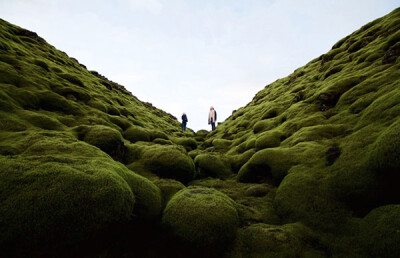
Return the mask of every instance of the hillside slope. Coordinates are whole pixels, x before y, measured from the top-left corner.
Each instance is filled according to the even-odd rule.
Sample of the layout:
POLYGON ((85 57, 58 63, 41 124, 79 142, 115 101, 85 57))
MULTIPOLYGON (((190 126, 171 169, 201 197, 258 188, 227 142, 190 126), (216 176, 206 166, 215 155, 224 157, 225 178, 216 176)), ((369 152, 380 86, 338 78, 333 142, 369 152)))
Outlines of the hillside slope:
POLYGON ((400 73, 400 8, 368 24, 335 44, 329 52, 262 89, 248 105, 237 110, 213 132, 179 133, 179 124, 171 115, 138 100, 121 86, 86 68, 48 44, 34 33, 0 20, 0 226, 0 246, 10 254, 21 256, 28 254, 105 257, 206 257, 400 257, 400 225, 400 73))
MULTIPOLYGON (((182 180, 187 181, 194 172, 194 164, 183 146, 174 144, 170 139, 177 140, 180 134, 180 123, 171 115, 144 102, 140 101, 122 86, 109 80, 95 71, 89 71, 75 59, 56 49, 35 33, 0 20, 0 224, 2 229, 0 233, 0 245, 4 247, 23 246, 34 247, 51 245, 55 243, 76 244, 109 226, 139 220, 151 220, 159 216, 162 202, 160 190, 154 183, 123 166, 138 159, 141 154, 152 153, 151 145, 158 145, 161 153, 167 153, 183 166, 177 172, 182 180), (135 142, 143 143, 140 150, 134 146, 135 142)), ((158 162, 161 166, 168 161, 153 156, 152 163, 140 165, 145 168, 158 162)), ((189 131, 186 135, 194 135, 189 131)))
MULTIPOLYGON (((267 219, 261 221, 268 224, 300 223, 323 235, 321 239, 330 254, 338 252, 346 255, 399 256, 399 250, 394 243, 400 241, 400 187, 400 86, 400 8, 388 15, 369 23, 335 44, 329 52, 299 68, 287 77, 278 80, 262 89, 248 105, 237 110, 213 132, 203 145, 208 150, 219 150, 221 159, 230 160, 237 173, 237 182, 266 184, 271 188, 264 200, 271 203, 270 211, 279 217, 278 222, 267 219)), ((278 237, 268 230, 272 226, 256 224, 242 231, 244 244, 243 249, 255 253, 273 254, 266 246, 268 240, 261 240, 256 244, 244 238, 258 236, 267 238, 278 237)), ((281 252, 292 246, 289 242, 277 247, 281 252)), ((239 199, 249 205, 249 200, 239 199)))

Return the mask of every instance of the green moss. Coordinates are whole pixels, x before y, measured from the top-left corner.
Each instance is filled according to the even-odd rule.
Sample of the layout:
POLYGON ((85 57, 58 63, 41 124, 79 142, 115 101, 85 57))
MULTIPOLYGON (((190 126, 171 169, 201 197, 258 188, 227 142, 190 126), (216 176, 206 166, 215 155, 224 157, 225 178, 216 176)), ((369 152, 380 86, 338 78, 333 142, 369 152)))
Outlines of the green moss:
POLYGON ((306 255, 311 253, 312 250, 315 254, 312 257, 324 257, 324 252, 320 251, 314 251, 312 246, 312 242, 317 242, 317 237, 310 229, 299 223, 289 224, 279 226, 264 224, 253 224, 247 228, 239 230, 238 240, 240 248, 241 249, 236 251, 240 253, 245 253, 251 257, 311 257, 311 256, 306 255))
POLYGON ((400 189, 396 186, 400 177, 399 169, 400 165, 400 120, 397 120, 378 137, 373 147, 369 157, 367 167, 376 173, 376 179, 380 184, 378 194, 381 203, 396 203, 400 202, 400 189))
POLYGON ((102 112, 107 113, 107 106, 103 103, 99 101, 97 101, 93 99, 89 100, 91 101, 88 101, 87 105, 98 110, 102 112))
POLYGON ((197 142, 193 138, 185 137, 179 138, 175 137, 171 137, 171 139, 174 143, 182 146, 188 151, 189 151, 193 150, 197 148, 197 142))
POLYGON ((399 220, 400 212, 400 205, 386 205, 373 210, 362 220, 362 227, 360 238, 367 253, 372 256, 391 257, 396 257, 400 256, 400 249, 397 243, 400 241, 400 224, 399 220))
POLYGON ((343 65, 337 65, 339 66, 335 66, 328 70, 323 76, 324 79, 326 79, 332 75, 337 73, 341 71, 344 67, 343 65))
POLYGON ((27 111, 23 111, 19 112, 19 116, 24 120, 37 127, 46 130, 61 130, 63 129, 63 125, 57 120, 49 116, 39 113, 32 112, 25 110, 27 111))
POLYGON ((63 73, 63 72, 60 68, 56 67, 52 67, 50 68, 51 70, 52 71, 56 73, 63 73))
POLYGON ((169 139, 167 134, 159 130, 150 130, 150 140, 153 141, 156 139, 169 140, 169 139))
POLYGON ((255 134, 272 129, 273 128, 276 126, 276 122, 272 120, 262 120, 257 122, 256 122, 254 126, 253 127, 253 131, 255 134))
POLYGON ((122 137, 120 133, 116 130, 109 127, 100 125, 96 125, 89 128, 89 129, 83 138, 84 141, 99 148, 103 151, 113 156, 119 155, 122 151, 123 142, 122 141, 122 137))
POLYGON ((281 141, 281 137, 283 136, 282 132, 273 130, 275 131, 268 131, 263 133, 258 137, 257 138, 255 144, 256 149, 261 150, 261 149, 277 147, 280 145, 281 141))
POLYGON ((212 142, 212 144, 215 148, 217 150, 225 150, 229 148, 231 146, 232 142, 231 140, 219 139, 214 139, 212 142))
POLYGON ((248 162, 239 170, 238 175, 238 181, 243 182, 262 182, 267 181, 274 184, 279 184, 280 181, 286 176, 287 172, 293 164, 293 156, 291 152, 286 149, 264 149, 254 154, 248 162))
POLYGON ((245 194, 249 196, 260 197, 262 197, 266 195, 270 192, 271 188, 271 187, 265 184, 259 184, 261 185, 257 185, 249 187, 246 191, 245 194))
POLYGON ((121 130, 125 130, 133 125, 132 124, 129 120, 128 120, 122 117, 118 116, 109 116, 109 118, 110 122, 118 126, 121 130))
POLYGON ((141 157, 141 161, 146 169, 147 169, 151 172, 164 178, 171 178, 186 183, 192 179, 194 174, 194 169, 195 167, 192 159, 185 153, 180 149, 176 147, 167 145, 164 146, 156 145, 145 148, 141 157))
POLYGON ((49 71, 49 67, 47 63, 45 61, 37 59, 35 59, 34 62, 34 64, 42 68, 47 71, 49 71))
POLYGON ((21 155, 17 157, 10 157, 0 156, 2 165, 0 169, 0 187, 2 195, 0 209, 0 219, 3 225, 0 235, 0 243, 4 243, 18 239, 24 241, 25 244, 46 246, 54 241, 61 241, 65 244, 76 243, 85 239, 94 232, 112 223, 128 221, 133 210, 135 199, 127 183, 116 173, 113 161, 95 148, 82 142, 77 142, 70 137, 56 133, 48 134, 43 133, 34 135, 28 134, 28 138, 24 138, 29 148, 21 155))
POLYGON ((301 221, 320 230, 333 230, 345 221, 351 213, 345 209, 344 205, 330 198, 331 193, 320 181, 324 174, 317 168, 310 168, 302 166, 294 168, 292 173, 289 173, 283 180, 279 186, 275 196, 274 205, 279 216, 287 222, 301 221))
POLYGON ((107 113, 111 115, 118 116, 122 115, 121 114, 118 108, 112 105, 108 105, 107 108, 107 113))
POLYGON ((144 141, 146 142, 150 141, 150 132, 145 129, 141 127, 137 126, 132 126, 125 131, 123 135, 125 139, 126 139, 133 143, 140 141, 144 141))
POLYGON ((239 222, 238 214, 231 199, 225 195, 213 189, 198 187, 189 187, 178 192, 168 203, 163 213, 162 222, 165 226, 171 230, 174 235, 185 241, 197 246, 206 246, 226 243, 234 239, 239 222))
POLYGON ((27 129, 28 128, 25 124, 20 121, 15 119, 15 118, 8 117, 7 119, 1 118, 0 119, 0 130, 5 131, 14 132, 23 131, 27 129))
POLYGON ((225 178, 230 176, 231 175, 230 164, 228 159, 221 156, 214 155, 208 154, 198 154, 194 160, 195 165, 198 176, 203 177, 211 176, 212 177, 221 178, 225 178))
POLYGON ((165 207, 166 205, 173 196, 176 193, 185 187, 181 182, 171 179, 159 179, 154 182, 157 185, 161 191, 163 202, 161 203, 163 203, 162 207, 165 207))
POLYGON ((256 151, 252 149, 249 150, 244 152, 244 153, 236 155, 230 155, 229 157, 231 161, 231 167, 233 172, 236 173, 237 173, 244 164, 256 153, 256 151))
POLYGON ((40 107, 46 110, 51 111, 60 111, 67 114, 71 114, 78 115, 82 113, 82 112, 76 104, 55 93, 48 91, 44 92, 39 93, 40 102, 40 107))
POLYGON ((328 124, 326 125, 318 125, 306 127, 302 128, 295 133, 284 141, 285 145, 293 146, 301 142, 312 141, 320 141, 324 139, 330 139, 345 134, 346 130, 346 126, 341 124, 337 125, 328 124))
POLYGON ((63 74, 58 74, 60 77, 64 79, 73 84, 77 85, 81 87, 85 87, 84 83, 78 78, 76 76, 66 73, 61 73, 63 74))
POLYGON ((141 219, 148 220, 154 220, 158 218, 161 212, 162 204, 162 197, 160 189, 156 185, 146 178, 134 173, 126 168, 125 166, 117 162, 114 167, 115 170, 128 184, 135 197, 136 202, 134 206, 133 216, 134 215, 141 219))

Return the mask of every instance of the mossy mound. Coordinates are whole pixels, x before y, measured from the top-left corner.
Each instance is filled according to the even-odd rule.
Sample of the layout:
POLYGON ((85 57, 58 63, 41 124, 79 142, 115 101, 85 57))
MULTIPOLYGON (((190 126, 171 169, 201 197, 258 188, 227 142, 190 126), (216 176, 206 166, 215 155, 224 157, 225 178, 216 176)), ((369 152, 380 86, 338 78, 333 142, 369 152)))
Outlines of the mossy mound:
POLYGON ((255 144, 255 148, 259 150, 261 149, 277 147, 280 145, 283 134, 281 132, 277 131, 269 131, 262 133, 256 140, 255 144))
POLYGON ((67 244, 84 240, 92 233, 103 228, 111 223, 119 223, 128 221, 140 202, 133 190, 140 192, 139 185, 146 185, 145 179, 138 176, 127 170, 124 166, 113 161, 108 155, 96 148, 65 134, 55 133, 14 133, 7 136, 21 139, 16 146, 20 156, 0 156, 2 165, 0 169, 1 184, 0 184, 2 200, 0 212, 0 219, 3 225, 0 239, 0 243, 3 244, 17 240, 29 245, 48 244, 62 239, 67 244), (131 185, 126 181, 136 181, 136 185, 131 185))
POLYGON ((212 141, 212 145, 213 145, 215 149, 220 151, 223 150, 227 150, 231 144, 232 142, 230 140, 222 139, 215 139, 212 141))
POLYGON ((209 176, 217 178, 225 178, 229 177, 232 173, 230 169, 230 167, 229 160, 220 156, 209 154, 200 154, 195 157, 194 161, 196 169, 197 172, 199 177, 205 177, 209 176))
POLYGON ((295 223, 293 224, 286 224, 282 226, 263 224, 254 224, 244 229, 240 229, 238 236, 238 242, 241 249, 235 251, 237 253, 230 253, 231 257, 240 257, 240 254, 245 253, 250 257, 324 257, 324 251, 313 249, 312 243, 317 243, 318 240, 315 235, 310 229, 299 223, 295 223))
POLYGON ((378 191, 379 198, 378 203, 400 203, 400 190, 397 186, 400 181, 400 120, 397 120, 379 136, 373 147, 373 149, 369 157, 368 168, 375 171, 377 175, 377 180, 380 183, 378 191))
POLYGON ((189 187, 178 192, 168 203, 163 213, 162 222, 165 226, 171 230, 173 234, 182 240, 197 246, 206 246, 226 243, 234 239, 236 235, 236 231, 239 224, 239 218, 232 200, 225 195, 214 189, 199 187, 189 187))
POLYGON ((265 149, 254 154, 250 160, 239 170, 238 175, 238 181, 243 182, 267 182, 272 183, 276 185, 285 177, 288 171, 293 164, 293 159, 291 155, 291 152, 286 149, 265 149))
MULTIPOLYGON (((217 257, 228 256, 326 256, 351 257, 399 254, 392 241, 397 241, 396 228, 397 204, 399 200, 399 171, 400 59, 399 24, 400 8, 364 26, 335 44, 329 52, 311 61, 288 76, 275 81, 256 94, 251 102, 237 110, 214 131, 180 132, 180 124, 175 117, 139 100, 122 86, 93 71, 89 71, 75 59, 49 45, 36 34, 0 20, 0 159, 5 183, 0 182, 0 201, 7 202, 1 212, 0 224, 11 223, 0 237, 18 247, 20 241, 30 242, 60 238, 76 243, 89 236, 104 231, 103 244, 120 247, 120 242, 107 234, 106 225, 113 229, 118 223, 128 237, 124 240, 130 248, 149 246, 151 256, 166 254, 158 248, 155 252, 150 244, 155 241, 169 247, 164 237, 174 239, 157 226, 161 211, 168 201, 164 222, 177 237, 187 243, 177 242, 178 257, 200 248, 206 252, 214 247, 221 251, 217 257), (131 239, 127 231, 144 233, 150 241, 145 245, 131 239), (7 197, 15 193, 16 207, 26 210, 16 212, 7 197), (207 178, 196 177, 195 159, 198 171, 207 171, 207 178), (210 213, 221 206, 229 216, 210 213), (238 241, 226 245, 233 237, 240 226, 238 241), (209 192, 211 187, 233 199, 228 198, 209 192), (222 233, 216 236, 209 225, 215 225, 222 233), (200 189, 184 189, 184 184, 204 187, 200 189), (205 215, 193 214, 200 206, 205 215), (79 204, 70 203, 64 193, 79 204), (209 208, 208 204, 217 203, 218 198, 218 206, 209 208), (320 237, 314 238, 308 227, 320 237), (46 207, 46 200, 55 207, 46 207), (368 240, 370 233, 377 237, 368 240)), ((101 249, 99 256, 110 252, 101 249)))
POLYGON ((245 194, 249 196, 260 197, 267 195, 270 192, 271 188, 270 186, 263 184, 259 184, 261 185, 252 186, 247 189, 245 193, 245 194))
POLYGON ((302 221, 304 223, 320 230, 334 230, 337 225, 343 222, 343 219, 348 217, 351 213, 344 205, 329 197, 332 193, 321 183, 323 174, 315 168, 297 167, 292 169, 288 175, 283 180, 277 189, 274 201, 274 206, 279 216, 286 222, 302 221))
POLYGON ((144 148, 140 163, 141 162, 148 171, 164 178, 170 178, 175 179, 183 183, 186 183, 193 179, 195 168, 193 161, 186 153, 179 148, 174 146, 162 145, 155 145, 144 148))
POLYGON ((150 139, 151 135, 150 132, 143 128, 138 126, 132 126, 125 131, 123 135, 125 139, 129 140, 130 142, 134 143, 138 141, 142 141, 149 142, 151 138, 150 139))
POLYGON ((163 207, 167 206, 166 205, 173 196, 176 193, 185 187, 181 182, 171 179, 159 179, 154 182, 161 191, 161 192, 163 199, 163 207))
POLYGON ((232 155, 227 156, 230 158, 230 159, 232 171, 235 173, 237 173, 240 169, 256 152, 255 150, 251 149, 249 150, 244 152, 240 154, 232 155))
POLYGON ((195 150, 197 147, 197 141, 192 138, 186 137, 178 138, 174 137, 171 139, 175 144, 183 146, 187 151, 195 150))
POLYGON ((361 235, 360 237, 364 245, 366 252, 373 257, 400 257, 400 248, 398 244, 400 241, 400 205, 391 205, 383 206, 373 210, 363 219, 361 229, 362 227, 361 235))
POLYGON ((88 128, 87 132, 84 134, 83 139, 86 142, 99 148, 103 151, 109 154, 114 157, 119 155, 118 154, 122 152, 123 145, 122 136, 120 132, 116 130, 109 127, 100 125, 96 125, 88 128))

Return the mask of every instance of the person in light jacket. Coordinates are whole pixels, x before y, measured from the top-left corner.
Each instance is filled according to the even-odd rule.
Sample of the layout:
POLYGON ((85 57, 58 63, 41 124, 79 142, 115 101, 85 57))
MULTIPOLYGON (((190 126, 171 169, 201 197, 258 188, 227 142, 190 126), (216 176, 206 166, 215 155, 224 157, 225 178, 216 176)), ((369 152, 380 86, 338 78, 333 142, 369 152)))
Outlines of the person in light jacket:
POLYGON ((217 119, 217 115, 216 111, 215 111, 213 106, 211 106, 210 109, 208 119, 208 124, 211 124, 212 128, 212 130, 215 130, 215 123, 217 119))
POLYGON ((188 121, 187 117, 185 113, 183 113, 182 118, 182 131, 183 133, 186 129, 186 125, 188 121))

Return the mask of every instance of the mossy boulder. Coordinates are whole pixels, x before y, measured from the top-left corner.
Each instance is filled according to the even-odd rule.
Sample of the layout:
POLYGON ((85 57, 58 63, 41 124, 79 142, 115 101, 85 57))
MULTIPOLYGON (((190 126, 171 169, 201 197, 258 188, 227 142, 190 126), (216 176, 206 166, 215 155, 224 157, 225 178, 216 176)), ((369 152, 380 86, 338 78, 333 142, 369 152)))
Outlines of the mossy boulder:
POLYGON ((293 172, 289 173, 280 184, 276 193, 274 201, 274 206, 277 213, 284 221, 289 222, 301 221, 310 226, 318 228, 321 230, 334 230, 336 226, 344 221, 350 215, 350 211, 346 210, 346 206, 332 198, 332 192, 324 186, 322 179, 322 172, 317 168, 310 168, 304 166, 293 168, 293 172))
POLYGON ((99 125, 89 127, 83 138, 84 141, 99 148, 103 151, 107 153, 112 156, 115 156, 122 152, 123 143, 122 136, 120 132, 112 128, 105 126, 99 125))
POLYGON ((201 187, 189 187, 178 192, 168 203, 163 213, 162 222, 166 227, 170 229, 173 234, 182 240, 196 246, 207 246, 220 244, 224 244, 234 239, 236 235, 236 231, 239 224, 239 217, 232 200, 229 197, 214 189, 201 187))
POLYGON ((246 164, 242 166, 238 173, 237 180, 241 182, 268 182, 272 183, 276 185, 285 177, 288 171, 293 164, 292 152, 287 149, 283 148, 272 148, 261 150, 254 154, 246 164))
POLYGON ((400 241, 400 205, 396 204, 397 205, 389 205, 380 207, 373 210, 364 218, 361 224, 361 231, 360 238, 367 253, 374 257, 400 257, 400 248, 398 244, 400 241))
POLYGON ((230 175, 232 174, 230 167, 229 161, 225 158, 218 155, 206 154, 198 154, 194 160, 195 165, 198 176, 203 177, 209 176, 217 178, 226 178, 230 175))
POLYGON ((150 136, 150 140, 154 142, 155 139, 158 139, 169 140, 168 135, 165 133, 159 130, 149 130, 150 136))
POLYGON ((195 139, 188 137, 172 137, 171 139, 175 144, 183 146, 186 150, 187 151, 195 150, 197 147, 197 143, 195 139))
POLYGON ((244 164, 257 152, 251 148, 250 150, 248 150, 243 153, 235 155, 231 155, 229 156, 231 164, 232 171, 235 173, 237 173, 244 164))
POLYGON ((318 241, 316 235, 308 228, 300 223, 286 224, 282 226, 258 223, 250 226, 244 229, 240 229, 238 235, 238 242, 242 243, 237 245, 242 249, 237 251, 240 253, 245 253, 251 257, 307 257, 312 254, 310 257, 323 257, 323 252, 317 250, 313 250, 311 243, 318 241))
POLYGON ((262 120, 255 123, 253 127, 253 131, 255 134, 272 129, 273 128, 276 126, 276 122, 274 120, 270 119, 268 120, 262 120))
POLYGON ((141 161, 145 168, 149 170, 149 172, 153 173, 163 178, 170 178, 175 179, 183 183, 187 183, 189 181, 193 179, 195 168, 193 161, 183 150, 174 146, 162 145, 153 145, 145 148, 141 157, 141 161))
POLYGON ((377 139, 369 157, 368 168, 372 170, 376 173, 376 180, 381 184, 378 187, 379 203, 400 203, 400 188, 397 186, 400 182, 400 120, 398 120, 385 130, 377 139))
POLYGON ((260 150, 261 149, 277 147, 279 146, 281 142, 281 138, 283 135, 283 133, 279 131, 274 130, 272 131, 268 131, 263 133, 258 137, 257 138, 255 144, 256 149, 260 150))
POLYGON ((156 186, 158 186, 161 191, 163 202, 163 207, 167 206, 166 205, 173 196, 176 193, 186 187, 182 183, 173 179, 159 179, 154 182, 156 186))
POLYGON ((269 185, 263 184, 259 184, 261 185, 250 186, 250 187, 246 189, 245 194, 248 196, 258 197, 262 197, 266 195, 271 191, 271 187, 269 185))
POLYGON ((63 125, 57 120, 52 117, 38 112, 34 112, 26 110, 22 110, 18 112, 18 113, 21 119, 22 119, 39 128, 46 130, 55 130, 53 131, 61 130, 63 129, 63 125))
POLYGON ((125 131, 123 135, 125 139, 129 140, 130 142, 134 143, 138 141, 142 141, 149 142, 151 138, 150 139, 151 135, 149 131, 141 127, 137 126, 134 126, 130 127, 125 131))
POLYGON ((0 172, 0 188, 1 192, 0 219, 3 225, 0 235, 1 244, 17 240, 30 245, 47 244, 53 241, 61 240, 67 244, 84 240, 92 233, 114 223, 126 222, 140 205, 139 196, 146 184, 144 179, 134 174, 121 164, 115 162, 105 153, 94 147, 65 134, 55 133, 31 133, 14 135, 19 137, 18 147, 22 152, 18 157, 0 156, 1 163, 0 172), (137 191, 137 195, 132 192, 137 191))
POLYGON ((212 144, 215 148, 217 150, 222 151, 220 150, 225 150, 229 148, 231 146, 232 142, 231 140, 221 139, 214 139, 212 142, 212 144))

